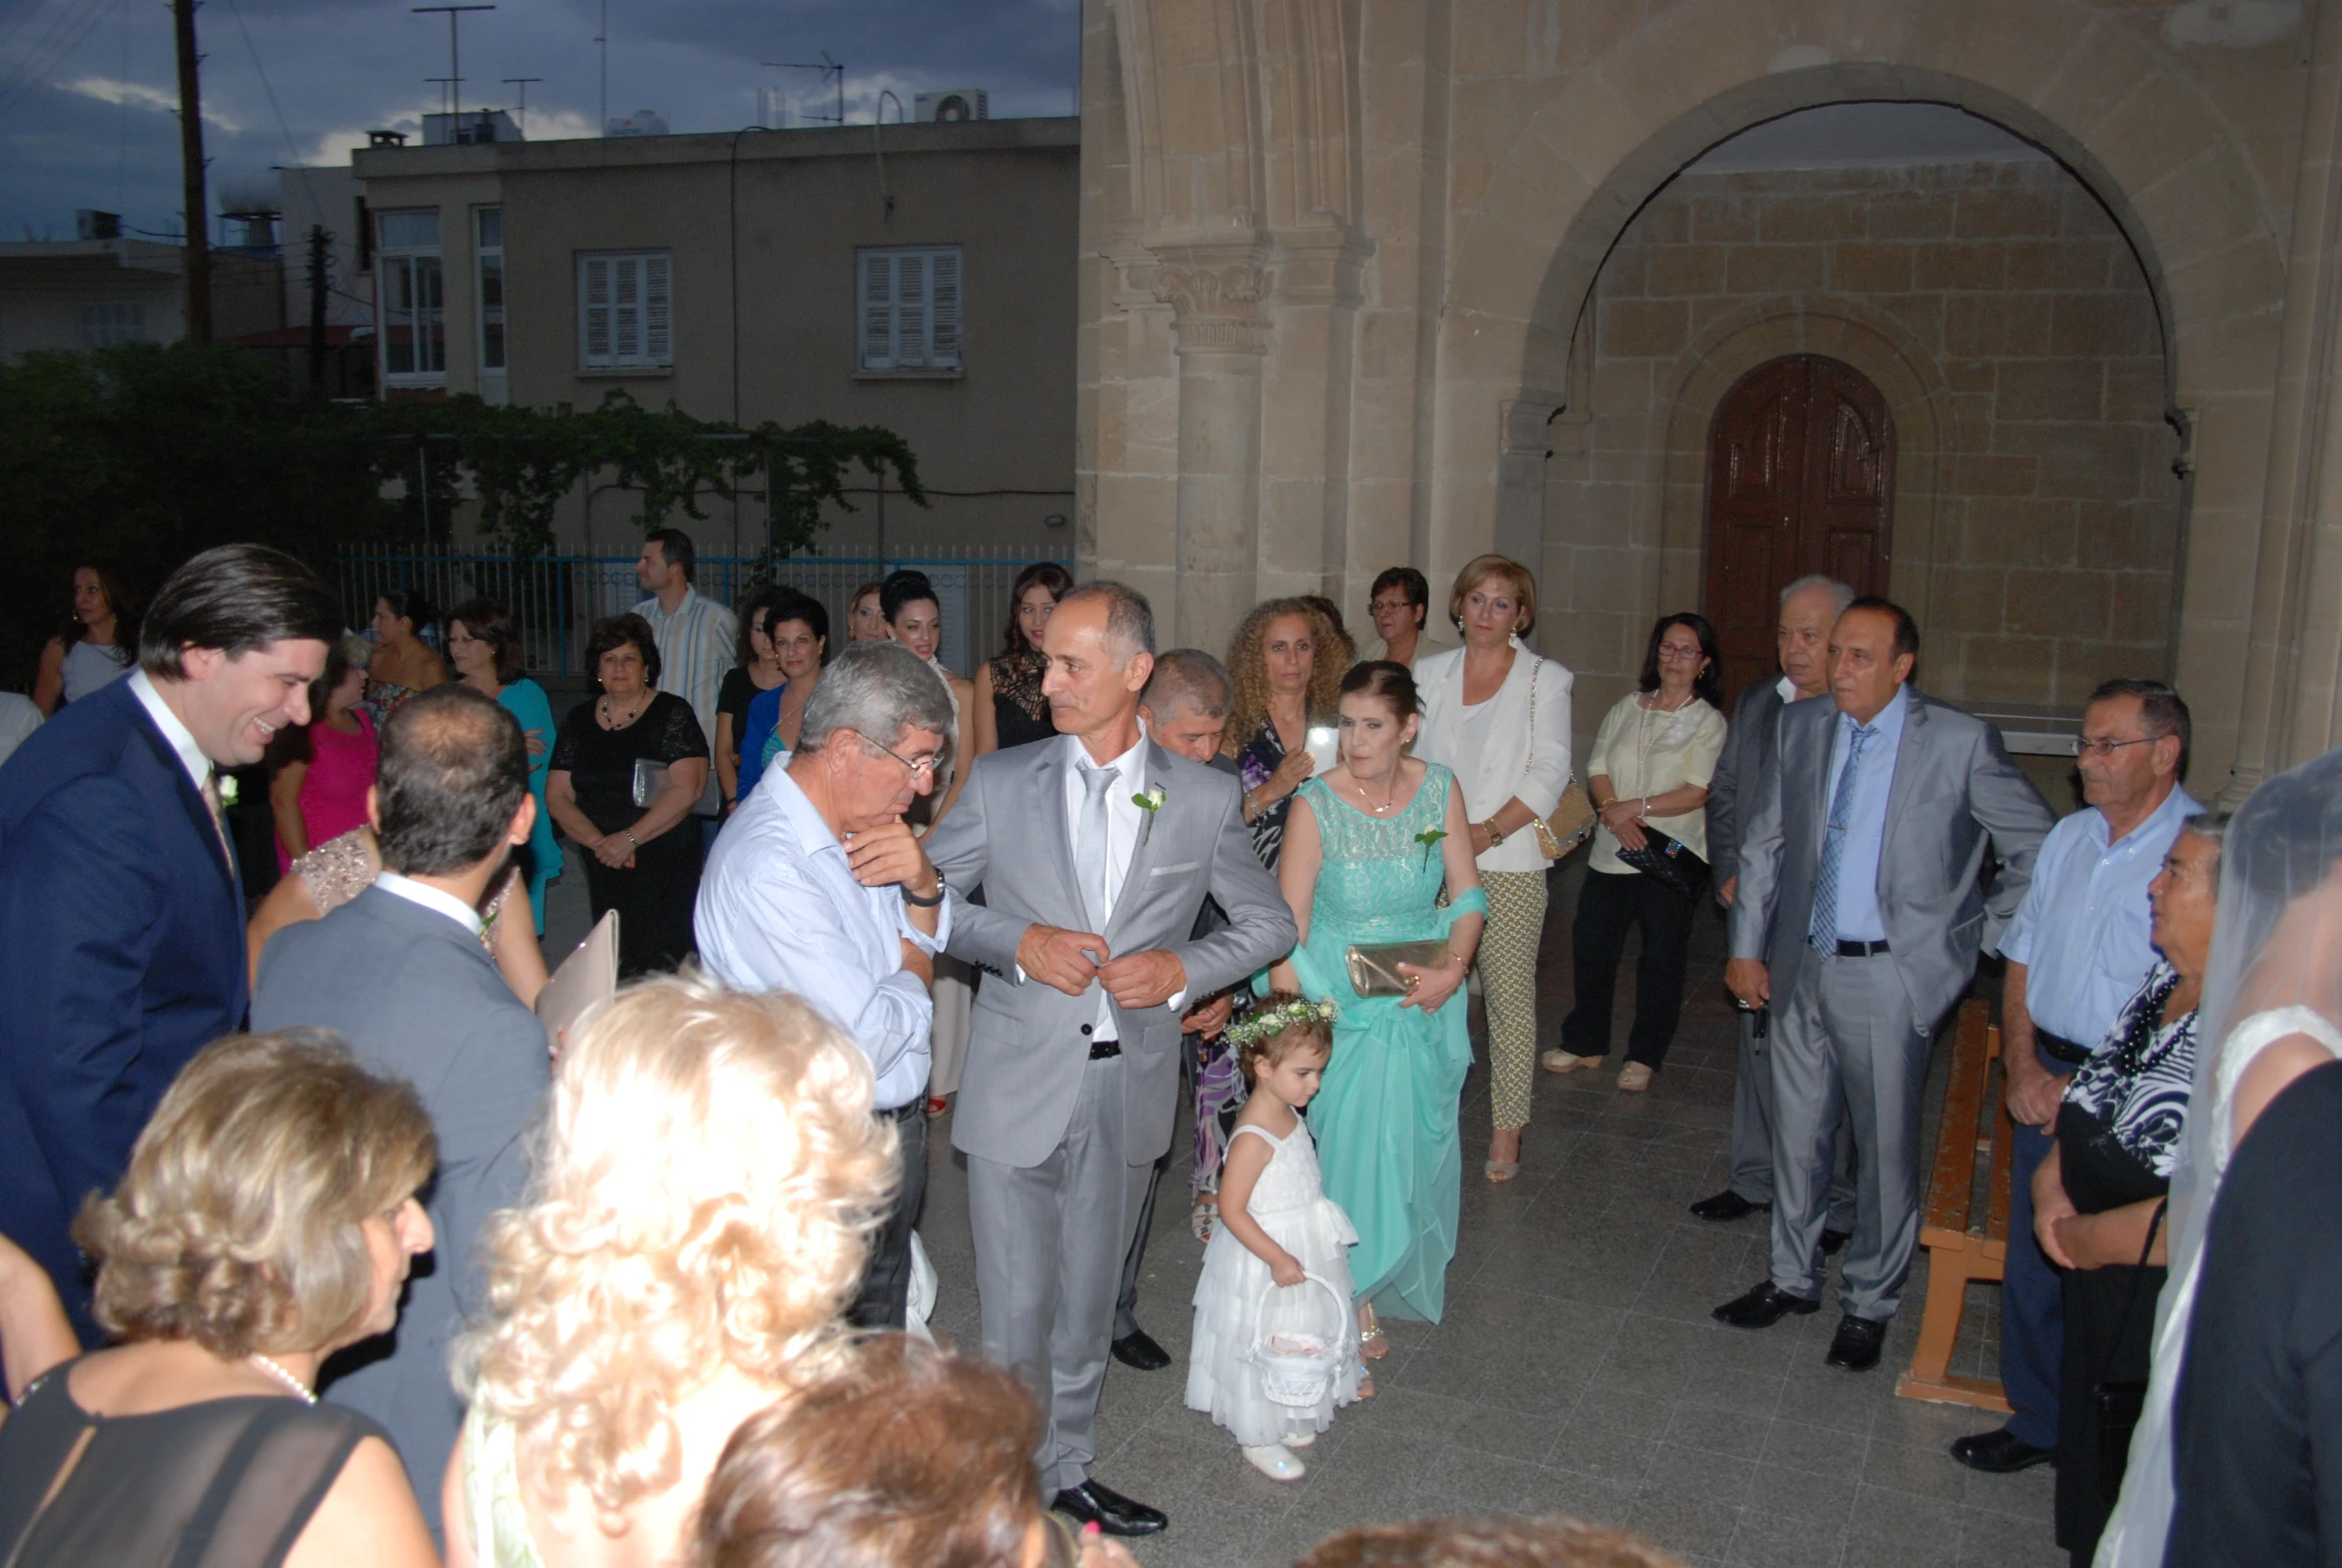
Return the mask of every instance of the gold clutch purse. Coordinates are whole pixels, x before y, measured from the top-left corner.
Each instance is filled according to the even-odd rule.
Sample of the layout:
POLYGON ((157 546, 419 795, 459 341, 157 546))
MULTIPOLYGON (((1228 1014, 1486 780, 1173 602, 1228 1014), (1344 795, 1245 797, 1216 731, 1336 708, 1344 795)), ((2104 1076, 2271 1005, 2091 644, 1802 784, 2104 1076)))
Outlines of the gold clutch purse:
POLYGON ((1405 997, 1415 989, 1413 980, 1400 972, 1397 966, 1403 963, 1423 969, 1438 968, 1450 959, 1445 940, 1422 941, 1348 946, 1345 953, 1348 978, 1354 992, 1362 998, 1405 997))

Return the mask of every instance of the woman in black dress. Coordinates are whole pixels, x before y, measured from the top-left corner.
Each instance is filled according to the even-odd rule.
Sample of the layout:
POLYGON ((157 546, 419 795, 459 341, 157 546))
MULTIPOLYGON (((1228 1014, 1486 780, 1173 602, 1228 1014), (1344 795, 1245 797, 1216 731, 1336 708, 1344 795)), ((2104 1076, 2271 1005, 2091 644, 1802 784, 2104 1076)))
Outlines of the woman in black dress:
POLYGON ((621 977, 675 968, 693 953, 692 914, 701 868, 701 840, 688 818, 706 784, 709 747, 687 701, 655 690, 660 668, 653 630, 641 616, 630 613, 601 619, 594 627, 585 652, 602 694, 574 708, 561 727, 547 780, 546 801, 559 826, 585 851, 592 915, 618 909, 621 977))
POLYGON ((1315 767, 1304 745, 1310 727, 1336 725, 1340 684, 1354 660, 1350 639, 1324 611, 1302 597, 1266 600, 1249 611, 1231 640, 1226 663, 1234 693, 1222 751, 1236 760, 1243 789, 1242 805, 1255 853, 1270 872, 1276 871, 1290 798, 1315 767))
POLYGON ((2210 951, 2224 819, 2198 815, 2178 834, 2150 891, 2153 943, 2162 955, 2095 1053, 2074 1074, 2057 1113, 2054 1147, 2034 1176, 2035 1232, 2044 1253, 2062 1269, 2064 1331, 2055 1498, 2056 1540, 2078 1568, 2091 1562, 2122 1479, 2122 1455, 2106 1453, 2097 1390, 2106 1383, 2144 1382, 2148 1374, 2156 1303, 2165 1279, 2166 1238, 2161 1225, 2170 1173, 2182 1143, 2193 1085, 2198 1003, 2210 951))
POLYGON ((1071 574, 1057 562, 1045 561, 1028 565, 1017 577, 1012 591, 1012 615, 1005 633, 1003 653, 979 667, 974 684, 972 757, 1049 738, 1058 733, 1041 683, 1048 663, 1041 649, 1042 633, 1057 603, 1074 586, 1071 574))

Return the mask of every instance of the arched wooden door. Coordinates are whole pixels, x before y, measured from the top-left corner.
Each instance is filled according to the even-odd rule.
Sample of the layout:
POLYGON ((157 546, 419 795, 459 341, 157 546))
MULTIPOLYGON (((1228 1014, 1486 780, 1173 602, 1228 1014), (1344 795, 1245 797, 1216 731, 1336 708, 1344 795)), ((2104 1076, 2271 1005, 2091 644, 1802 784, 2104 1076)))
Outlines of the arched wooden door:
POLYGON ((1769 362, 1745 376, 1721 401, 1712 429, 1709 462, 1704 601, 1723 648, 1725 691, 1733 700, 1751 681, 1775 675, 1778 595, 1789 581, 1822 571, 1852 584, 1861 594, 1887 592, 1896 458, 1895 428, 1884 398, 1874 385, 1851 366, 1822 356, 1800 355, 1769 362))

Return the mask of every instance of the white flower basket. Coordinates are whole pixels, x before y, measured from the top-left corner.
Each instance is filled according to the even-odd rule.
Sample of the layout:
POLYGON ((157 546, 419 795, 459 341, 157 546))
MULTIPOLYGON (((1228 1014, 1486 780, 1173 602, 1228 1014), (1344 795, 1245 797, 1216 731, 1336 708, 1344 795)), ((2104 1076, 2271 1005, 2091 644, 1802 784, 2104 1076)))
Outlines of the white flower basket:
POLYGON ((1242 1358, 1259 1372, 1264 1396, 1273 1403, 1305 1409, 1322 1401, 1342 1363, 1350 1329, 1349 1302, 1331 1283, 1315 1273, 1306 1273, 1303 1288, 1314 1283, 1331 1303, 1330 1312, 1314 1314, 1321 1319, 1269 1328, 1265 1322, 1267 1308, 1283 1288, 1270 1283, 1256 1305, 1250 1346, 1242 1358))

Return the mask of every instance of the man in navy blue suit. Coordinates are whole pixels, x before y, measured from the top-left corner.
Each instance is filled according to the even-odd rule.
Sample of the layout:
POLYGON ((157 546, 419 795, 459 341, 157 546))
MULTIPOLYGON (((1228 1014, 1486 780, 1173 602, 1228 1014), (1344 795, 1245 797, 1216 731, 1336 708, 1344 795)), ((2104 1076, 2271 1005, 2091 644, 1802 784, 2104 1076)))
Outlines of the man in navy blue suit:
POLYGON ((258 762, 278 730, 310 721, 309 685, 322 675, 329 641, 343 630, 340 609, 328 585, 293 557, 256 545, 228 545, 194 556, 164 583, 142 625, 137 673, 65 708, 0 766, 0 1228, 45 1267, 86 1342, 96 1342, 84 1265, 68 1229, 83 1200, 120 1179, 133 1142, 176 1074, 205 1044, 243 1028, 248 1002, 244 899, 215 770, 258 762))

